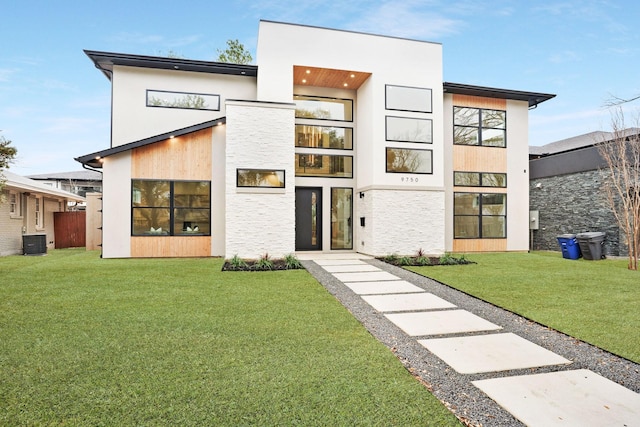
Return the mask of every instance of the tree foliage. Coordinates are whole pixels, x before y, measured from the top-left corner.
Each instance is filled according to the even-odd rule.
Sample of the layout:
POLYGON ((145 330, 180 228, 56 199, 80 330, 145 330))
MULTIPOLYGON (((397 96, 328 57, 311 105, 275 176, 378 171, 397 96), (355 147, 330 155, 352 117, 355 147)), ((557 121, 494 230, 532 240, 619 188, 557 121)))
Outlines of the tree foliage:
POLYGON ((17 149, 11 145, 11 140, 7 140, 4 136, 0 135, 0 192, 4 184, 4 177, 2 173, 3 170, 8 168, 10 163, 12 163, 17 153, 17 149))
POLYGON ((628 250, 628 269, 633 270, 638 270, 638 260, 640 253, 640 130, 638 126, 626 129, 624 115, 619 107, 613 115, 612 121, 613 137, 599 143, 598 150, 606 165, 602 170, 603 174, 603 187, 608 205, 612 212, 620 229, 624 232, 624 236, 628 250))
POLYGON ((250 64, 253 59, 250 53, 246 50, 244 46, 240 41, 236 39, 234 40, 226 40, 227 48, 223 50, 217 49, 218 55, 217 61, 219 62, 239 64, 250 64))

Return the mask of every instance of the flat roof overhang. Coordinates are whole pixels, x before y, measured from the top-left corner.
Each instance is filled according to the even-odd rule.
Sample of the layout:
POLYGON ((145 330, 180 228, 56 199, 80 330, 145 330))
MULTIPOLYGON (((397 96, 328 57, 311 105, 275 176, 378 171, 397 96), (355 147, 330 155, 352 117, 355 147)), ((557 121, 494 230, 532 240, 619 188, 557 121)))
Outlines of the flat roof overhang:
POLYGON ((98 69, 110 80, 114 65, 170 70, 174 70, 208 73, 256 77, 258 67, 254 65, 236 64, 176 58, 150 56, 97 51, 87 50, 83 51, 93 62, 98 69))
POLYGON ((173 131, 164 133, 140 140, 103 150, 78 157, 74 159, 85 166, 98 169, 102 169, 103 158, 137 148, 158 142, 177 137, 212 127, 222 125, 226 123, 226 117, 222 117, 217 119, 198 124, 173 131))
POLYGON ((555 97, 555 94, 551 94, 532 92, 512 90, 496 88, 477 86, 463 84, 444 82, 443 85, 443 91, 446 93, 475 96, 524 101, 528 102, 529 108, 534 108, 539 104, 555 97))

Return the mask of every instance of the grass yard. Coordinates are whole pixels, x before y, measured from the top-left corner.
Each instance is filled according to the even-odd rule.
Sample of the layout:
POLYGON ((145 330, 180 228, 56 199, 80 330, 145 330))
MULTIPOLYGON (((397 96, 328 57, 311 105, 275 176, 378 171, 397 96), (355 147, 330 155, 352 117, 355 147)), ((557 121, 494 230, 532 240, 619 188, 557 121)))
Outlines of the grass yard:
POLYGON ((564 259, 559 252, 522 253, 470 254, 467 258, 478 263, 469 265, 440 267, 410 267, 409 269, 444 283, 470 294, 636 362, 640 363, 640 272, 627 271, 627 259, 594 261, 564 259))
POLYGON ((459 425, 456 418, 403 368, 393 354, 371 336, 350 314, 304 270, 258 273, 221 271, 222 259, 102 260, 97 253, 74 249, 52 251, 45 257, 16 256, 0 258, 0 425, 324 425, 459 425))

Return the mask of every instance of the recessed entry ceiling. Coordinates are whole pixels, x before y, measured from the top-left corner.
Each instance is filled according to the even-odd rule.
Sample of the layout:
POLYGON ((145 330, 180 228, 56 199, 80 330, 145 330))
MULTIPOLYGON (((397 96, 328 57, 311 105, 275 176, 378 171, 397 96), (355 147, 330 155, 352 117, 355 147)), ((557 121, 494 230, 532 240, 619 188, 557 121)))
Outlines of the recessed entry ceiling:
POLYGON ((294 66, 294 85, 324 87, 346 89, 358 89, 371 74, 371 73, 343 70, 298 66, 294 66))

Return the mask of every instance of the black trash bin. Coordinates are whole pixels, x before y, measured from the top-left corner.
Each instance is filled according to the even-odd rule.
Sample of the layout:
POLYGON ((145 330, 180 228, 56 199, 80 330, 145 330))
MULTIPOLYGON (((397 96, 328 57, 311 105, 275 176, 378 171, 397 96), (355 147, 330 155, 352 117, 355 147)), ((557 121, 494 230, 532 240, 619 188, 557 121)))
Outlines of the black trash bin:
POLYGON ((576 236, 582 255, 585 260, 599 260, 605 258, 602 250, 606 233, 602 232, 587 232, 577 234, 576 236))

